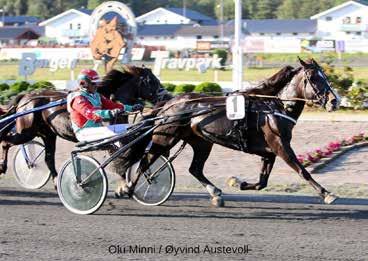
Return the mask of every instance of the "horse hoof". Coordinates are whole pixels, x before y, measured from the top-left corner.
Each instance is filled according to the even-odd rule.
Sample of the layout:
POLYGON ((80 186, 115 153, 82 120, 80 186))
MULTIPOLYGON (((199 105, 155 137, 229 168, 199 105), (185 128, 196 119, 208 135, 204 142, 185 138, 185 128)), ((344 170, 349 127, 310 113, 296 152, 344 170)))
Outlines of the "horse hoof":
POLYGON ((329 193, 324 199, 324 203, 327 204, 331 204, 336 200, 339 198, 331 193, 329 193))
POLYGON ((53 178, 53 181, 54 189, 57 190, 57 177, 53 178))
POLYGON ((119 192, 115 192, 114 195, 116 199, 119 199, 123 197, 123 194, 119 192))
POLYGON ((226 181, 228 182, 226 182, 229 187, 240 188, 241 182, 237 177, 231 177, 226 181))
POLYGON ((225 205, 223 198, 219 196, 215 196, 217 197, 212 197, 211 201, 211 205, 215 207, 224 207, 225 205))

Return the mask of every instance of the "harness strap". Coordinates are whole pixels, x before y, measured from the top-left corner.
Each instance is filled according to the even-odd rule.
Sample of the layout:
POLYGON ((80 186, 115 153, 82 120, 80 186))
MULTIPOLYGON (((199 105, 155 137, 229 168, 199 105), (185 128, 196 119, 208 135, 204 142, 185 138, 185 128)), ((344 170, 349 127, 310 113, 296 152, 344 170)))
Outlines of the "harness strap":
POLYGON ((286 119, 290 121, 295 125, 296 125, 297 121, 291 117, 284 114, 278 112, 274 112, 273 115, 281 117, 286 119))

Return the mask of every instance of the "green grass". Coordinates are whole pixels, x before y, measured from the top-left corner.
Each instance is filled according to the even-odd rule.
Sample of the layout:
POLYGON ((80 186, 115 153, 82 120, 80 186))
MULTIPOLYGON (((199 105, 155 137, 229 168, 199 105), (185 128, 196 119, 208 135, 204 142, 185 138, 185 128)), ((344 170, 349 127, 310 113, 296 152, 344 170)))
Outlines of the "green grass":
MULTIPOLYGON (((185 70, 173 70, 163 69, 161 73, 161 81, 169 82, 172 81, 208 81, 213 82, 215 79, 215 70, 209 70, 205 73, 201 74, 194 70, 187 71, 185 70)), ((46 68, 41 69, 37 69, 35 73, 28 79, 36 81, 43 80, 49 81, 54 80, 66 80, 70 79, 70 71, 67 69, 59 70, 56 72, 51 72, 46 68)), ((244 70, 244 80, 249 81, 254 81, 261 80, 270 76, 279 70, 279 68, 250 68, 244 70)), ((24 78, 18 76, 18 64, 0 64, 0 80, 23 80, 24 78)), ((353 67, 354 79, 368 79, 368 67, 353 67)), ((218 70, 218 81, 231 81, 232 77, 232 70, 222 71, 218 70)), ((78 65, 75 69, 75 76, 82 69, 92 65, 78 65)), ((101 68, 99 73, 103 74, 103 69, 101 68)), ((341 69, 337 69, 338 72, 341 69)))

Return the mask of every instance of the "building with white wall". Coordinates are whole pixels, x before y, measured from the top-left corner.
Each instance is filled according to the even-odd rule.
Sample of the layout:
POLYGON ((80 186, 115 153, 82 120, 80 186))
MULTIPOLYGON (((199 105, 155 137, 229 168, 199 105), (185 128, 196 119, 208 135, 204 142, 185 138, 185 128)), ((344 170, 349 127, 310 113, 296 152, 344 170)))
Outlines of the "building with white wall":
POLYGON ((325 39, 341 40, 358 39, 368 39, 368 5, 361 1, 349 1, 334 7, 323 12, 316 14, 310 18, 317 21, 318 36, 325 39))
POLYGON ((213 25, 218 24, 216 20, 201 13, 187 8, 164 8, 160 7, 140 16, 135 19, 138 24, 148 25, 169 24, 192 24, 209 25, 213 25))
POLYGON ((78 41, 84 40, 88 40, 89 35, 90 23, 90 16, 93 12, 91 10, 83 9, 71 9, 60 14, 42 22, 38 25, 45 27, 45 36, 49 38, 55 38, 59 43, 66 44, 72 44, 78 41))
POLYGON ((234 27, 226 25, 224 27, 224 34, 221 39, 221 29, 220 25, 210 26, 202 26, 190 24, 182 25, 175 24, 177 25, 142 25, 138 26, 138 34, 136 42, 141 45, 165 47, 166 50, 197 49, 198 45, 206 43, 211 44, 218 44, 221 42, 229 43, 234 35, 234 27))

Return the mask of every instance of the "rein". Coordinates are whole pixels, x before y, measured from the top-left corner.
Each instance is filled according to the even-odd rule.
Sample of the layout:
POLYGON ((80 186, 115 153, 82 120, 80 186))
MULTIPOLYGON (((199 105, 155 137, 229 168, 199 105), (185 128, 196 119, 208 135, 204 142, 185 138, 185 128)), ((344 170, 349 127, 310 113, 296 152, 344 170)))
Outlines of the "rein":
MULTIPOLYGON (((241 92, 237 91, 239 93, 245 96, 252 97, 265 98, 278 100, 283 101, 300 101, 309 102, 311 101, 314 102, 319 100, 304 99, 302 98, 293 98, 283 99, 277 96, 268 95, 252 94, 246 94, 245 92, 241 92)), ((221 100, 229 96, 211 96, 209 97, 203 97, 186 100, 176 102, 172 104, 163 111, 163 112, 179 104, 185 103, 188 102, 194 102, 208 100, 208 99, 213 100, 221 100)), ((164 108, 165 106, 164 104, 163 106, 156 108, 153 109, 153 111, 158 111, 164 108)), ((225 106, 225 104, 222 105, 225 106)), ((234 93, 236 92, 231 92, 234 93)))
POLYGON ((59 94, 61 95, 46 96, 46 95, 41 96, 33 97, 29 99, 25 102, 20 105, 19 104, 11 107, 12 108, 14 108, 15 106, 16 110, 17 110, 29 104, 31 101, 39 99, 50 98, 61 98, 65 96, 63 95, 59 94))

